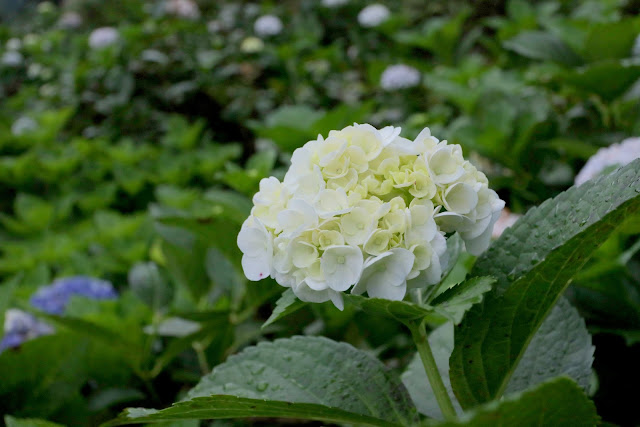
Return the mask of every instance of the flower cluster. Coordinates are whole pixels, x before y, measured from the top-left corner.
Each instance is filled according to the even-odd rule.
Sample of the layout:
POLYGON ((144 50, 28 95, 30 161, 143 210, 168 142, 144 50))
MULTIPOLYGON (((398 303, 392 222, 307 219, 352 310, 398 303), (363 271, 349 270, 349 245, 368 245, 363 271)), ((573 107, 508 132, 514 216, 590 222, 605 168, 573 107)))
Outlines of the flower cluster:
POLYGON ((0 352, 10 348, 15 348, 20 346, 25 341, 44 335, 53 333, 53 328, 45 323, 38 321, 33 315, 17 309, 10 309, 5 312, 4 331, 4 335, 0 343, 0 352))
POLYGON ((607 169, 620 167, 625 165, 640 157, 640 138, 628 138, 617 144, 614 144, 600 149, 591 157, 580 171, 575 178, 575 185, 580 185, 589 180, 607 171, 607 169))
POLYGON ((51 285, 41 288, 32 296, 30 301, 31 305, 47 313, 59 315, 63 313, 71 297, 75 295, 97 300, 113 299, 117 298, 117 294, 110 282, 105 281, 83 276, 75 276, 56 280, 51 285))
POLYGON ((388 91, 408 88, 417 86, 420 82, 420 73, 416 68, 402 64, 388 66, 381 75, 380 84, 382 88, 388 91))
POLYGON ((256 20, 254 24, 254 31, 258 36, 263 37, 274 36, 278 34, 282 31, 283 27, 282 21, 277 16, 273 15, 263 15, 256 20))
POLYGON ((282 182, 273 177, 262 179, 260 190, 253 198, 254 207, 238 236, 238 244, 243 254, 242 265, 248 280, 259 280, 271 275, 281 286, 290 287, 302 301, 317 302, 332 301, 339 308, 343 307, 341 293, 350 289, 352 293, 395 300, 404 299, 408 280, 421 276, 416 284, 432 284, 440 281, 446 249, 445 233, 458 232, 465 241, 469 252, 477 255, 488 247, 493 226, 505 203, 489 188, 486 177, 462 157, 461 147, 436 139, 426 127, 413 142, 400 136, 400 128, 388 127, 379 130, 367 124, 356 124, 339 131, 331 131, 326 139, 321 136, 293 152, 291 165, 282 182))
POLYGON ((198 5, 192 0, 169 0, 165 5, 165 11, 169 14, 186 19, 190 19, 194 20, 200 18, 200 11, 198 5))
POLYGON ((101 49, 110 46, 117 42, 120 38, 118 30, 112 27, 101 27, 92 31, 89 37, 89 46, 93 49, 101 49))
POLYGON ((367 28, 371 28, 376 27, 388 20, 390 16, 390 12, 388 8, 381 4, 371 4, 362 9, 359 13, 357 17, 359 23, 362 27, 367 28))

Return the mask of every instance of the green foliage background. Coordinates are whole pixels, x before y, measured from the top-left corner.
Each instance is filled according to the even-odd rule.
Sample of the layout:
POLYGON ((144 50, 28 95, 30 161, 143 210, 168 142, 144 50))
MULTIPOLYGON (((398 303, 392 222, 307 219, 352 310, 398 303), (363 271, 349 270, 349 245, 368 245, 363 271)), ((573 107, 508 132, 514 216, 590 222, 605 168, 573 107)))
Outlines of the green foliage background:
MULTIPOLYGON (((294 335, 326 336, 378 357, 395 374, 411 369, 414 349, 409 335, 397 321, 426 316, 433 330, 449 318, 459 323, 464 312, 490 288, 453 288, 430 300, 437 313, 424 313, 414 306, 386 305, 352 297, 343 313, 326 304, 289 306, 285 300, 263 328, 284 289, 271 280, 249 284, 241 273, 235 239, 262 177, 284 175, 292 150, 319 135, 355 122, 400 126, 409 138, 428 125, 435 136, 463 146, 466 155, 484 171, 511 211, 521 214, 571 186, 576 173, 598 149, 640 133, 640 53, 634 43, 640 31, 640 2, 620 0, 480 1, 387 1, 393 17, 377 28, 363 29, 355 18, 367 2, 354 0, 334 10, 311 0, 275 2, 198 1, 201 17, 191 20, 165 14, 162 2, 120 1, 117 7, 98 0, 73 0, 58 6, 25 1, 3 2, 0 57, 8 52, 11 38, 20 40, 21 64, 0 64, 0 325, 6 308, 25 307, 32 292, 58 277, 82 274, 110 279, 122 295, 117 301, 99 303, 73 299, 63 318, 43 317, 59 331, 0 354, 0 411, 7 425, 21 425, 21 418, 41 418, 69 425, 97 425, 113 418, 126 406, 163 408, 180 399, 213 368, 251 344, 294 335), (417 88, 385 92, 378 83, 385 67, 399 62, 418 68, 422 77, 417 88), (275 14, 284 21, 283 33, 266 39, 258 52, 242 51, 243 41, 254 35, 253 21, 265 12, 275 14), (89 31, 106 24, 117 28, 121 38, 112 46, 97 50, 88 48, 89 31), (79 29, 61 28, 60 17, 71 10, 83 17, 79 29)), ((576 274, 566 295, 585 319, 597 345, 591 391, 599 413, 606 421, 634 424, 640 420, 621 386, 639 379, 635 362, 640 354, 640 219, 616 211, 618 228, 605 240, 583 248, 593 256, 576 274)), ((497 276, 499 290, 511 282, 509 261, 498 275, 486 261, 461 256, 445 281, 448 286, 463 280, 467 273, 497 276)), ((567 217, 596 221, 578 199, 566 205, 567 217)), ((325 409, 302 406, 295 411, 315 411, 327 422, 359 422, 353 418, 326 418, 325 409)), ((546 383, 521 395, 543 405, 546 383)), ((521 410, 510 401, 497 410, 506 419, 521 410)), ((550 245, 566 239, 564 233, 540 239, 550 245)), ((497 408, 481 407, 475 417, 491 416, 497 408)), ((399 419, 413 419, 411 408, 401 407, 399 419)), ((476 333, 466 320, 461 325, 474 342, 476 333)), ((506 382, 497 373, 490 394, 506 382)), ((471 315, 498 298, 492 294, 471 315)), ((540 222, 554 216, 539 208, 540 222)), ((247 405, 246 401, 222 402, 229 407, 247 405)), ((542 261, 546 252, 526 261, 542 261)), ((566 384, 566 394, 580 393, 566 384)), ((597 194, 587 202, 600 204, 597 194)), ((234 369, 228 361, 221 369, 234 369)))

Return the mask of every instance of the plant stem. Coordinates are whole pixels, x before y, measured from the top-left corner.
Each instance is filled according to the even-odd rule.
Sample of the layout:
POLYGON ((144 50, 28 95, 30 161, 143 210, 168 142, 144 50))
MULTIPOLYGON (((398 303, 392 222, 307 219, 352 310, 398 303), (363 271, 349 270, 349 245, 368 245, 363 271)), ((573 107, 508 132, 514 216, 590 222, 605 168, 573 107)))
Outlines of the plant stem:
POLYGON ((428 340, 427 334, 423 322, 408 324, 412 337, 424 366, 428 379, 444 418, 449 421, 455 421, 458 417, 438 369, 430 346, 428 340))
POLYGON ((198 362, 203 375, 206 375, 211 371, 204 351, 204 348, 201 342, 194 342, 192 345, 196 353, 198 362))

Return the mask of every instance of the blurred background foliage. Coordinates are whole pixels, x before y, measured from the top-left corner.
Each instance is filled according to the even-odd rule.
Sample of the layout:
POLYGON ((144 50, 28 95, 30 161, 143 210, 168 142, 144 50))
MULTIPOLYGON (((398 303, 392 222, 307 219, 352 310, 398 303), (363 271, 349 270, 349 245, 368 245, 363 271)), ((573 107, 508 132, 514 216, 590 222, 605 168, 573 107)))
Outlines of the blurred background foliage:
MULTIPOLYGON (((520 214, 572 185, 576 173, 598 149, 640 133, 640 2, 628 0, 389 1, 390 18, 374 28, 358 25, 357 14, 368 2, 354 0, 333 8, 318 1, 186 1, 136 1, 67 0, 59 4, 21 0, 2 0, 0 40, 0 315, 9 307, 26 308, 30 294, 58 277, 81 274, 110 280, 122 295, 117 301, 97 302, 73 299, 62 318, 43 318, 55 326, 58 333, 26 342, 21 348, 0 353, 0 412, 20 417, 39 417, 73 425, 93 425, 110 418, 126 405, 163 407, 176 400, 208 370, 249 343, 294 334, 322 334, 373 351, 393 369, 402 369, 408 362, 413 348, 405 330, 384 319, 372 318, 348 306, 343 313, 326 304, 306 306, 284 322, 260 329, 282 291, 272 280, 248 284, 241 272, 235 240, 262 177, 283 175, 293 150, 319 135, 355 122, 400 126, 409 138, 428 125, 436 136, 462 145, 466 155, 483 170, 511 211, 520 214), (409 89, 384 89, 379 82, 385 68, 404 63, 420 71, 420 82, 409 89), (278 34, 259 36, 253 24, 264 13, 279 16, 284 26, 278 34), (90 32, 105 25, 117 29, 117 40, 102 47, 91 47, 90 32)), ((638 378, 636 362, 640 353, 640 269, 639 218, 633 218, 601 248, 570 289, 570 295, 595 335, 598 387, 594 398, 604 420, 626 424, 640 422, 631 400, 618 389, 638 378)), ((462 278, 474 260, 464 257, 453 272, 462 278)))

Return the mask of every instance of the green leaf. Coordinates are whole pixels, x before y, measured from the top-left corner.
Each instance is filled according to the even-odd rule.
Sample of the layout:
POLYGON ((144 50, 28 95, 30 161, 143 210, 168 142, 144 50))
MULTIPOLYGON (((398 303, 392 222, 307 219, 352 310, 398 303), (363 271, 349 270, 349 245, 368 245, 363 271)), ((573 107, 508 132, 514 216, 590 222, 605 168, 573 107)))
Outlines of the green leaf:
POLYGON ((609 175, 573 188, 531 210, 511 228, 507 230, 477 262, 471 274, 478 276, 490 275, 498 279, 495 289, 469 311, 456 331, 455 348, 451 358, 451 379, 456 396, 465 408, 497 398, 501 396, 529 343, 547 315, 574 275, 582 268, 586 261, 626 217, 640 210, 640 160, 637 160, 609 175))
POLYGON ((553 426, 591 427, 599 424, 599 419, 594 405, 574 382, 567 378, 560 377, 518 395, 513 395, 499 401, 495 401, 482 406, 462 416, 460 420, 456 422, 430 423, 426 425, 441 427, 467 426, 471 427, 482 426, 503 427, 512 426, 524 427, 553 426))
POLYGON ((550 33, 539 31, 525 31, 512 38, 503 42, 504 47, 528 58, 534 59, 551 61, 571 66, 581 65, 582 60, 575 52, 560 39, 550 33))
POLYGON ((4 421, 7 427, 62 427, 62 425, 45 420, 41 419, 27 418, 15 418, 8 415, 4 417, 4 421))
POLYGON ((595 24, 590 26, 583 48, 581 50, 584 57, 590 61, 600 61, 608 59, 621 59, 630 57, 635 40, 640 30, 640 20, 636 19, 626 19, 621 21, 595 24))
POLYGON ((278 300, 272 314, 262 326, 264 328, 289 315, 298 310, 306 305, 306 303, 298 299, 291 289, 287 289, 278 300))
POLYGON ((640 77, 640 65, 621 63, 617 61, 606 61, 597 63, 568 72, 564 79, 565 83, 587 92, 591 92, 596 94, 607 100, 613 100, 628 90, 640 77))
POLYGON ((586 391, 591 381, 593 357, 595 349, 584 321, 580 316, 578 312, 565 298, 561 298, 554 307, 533 338, 514 373, 507 388, 506 393, 520 392, 561 374, 568 375, 586 391))
POLYGON ((130 409, 109 425, 187 418, 273 417, 320 420, 330 422, 386 426, 413 424, 417 422, 417 413, 406 390, 399 380, 387 371, 382 363, 372 356, 345 343, 340 343, 321 337, 299 337, 280 339, 270 343, 265 342, 247 349, 218 366, 191 391, 186 400, 164 410, 130 409))
POLYGON ((406 324, 413 321, 421 320, 427 316, 434 314, 433 308, 425 306, 424 307, 405 301, 394 301, 378 298, 371 298, 348 294, 344 294, 345 299, 369 314, 377 316, 382 316, 393 319, 402 323, 406 324))
POLYGON ((133 266, 128 275, 128 282, 133 293, 156 312, 163 310, 171 301, 174 292, 165 279, 161 274, 157 265, 153 262, 141 262, 133 266))
POLYGON ((435 298, 431 303, 434 307, 436 311, 442 314, 456 324, 460 323, 464 315, 473 305, 481 302, 485 293, 491 290, 492 286, 496 281, 493 277, 474 277, 445 291, 435 298))

